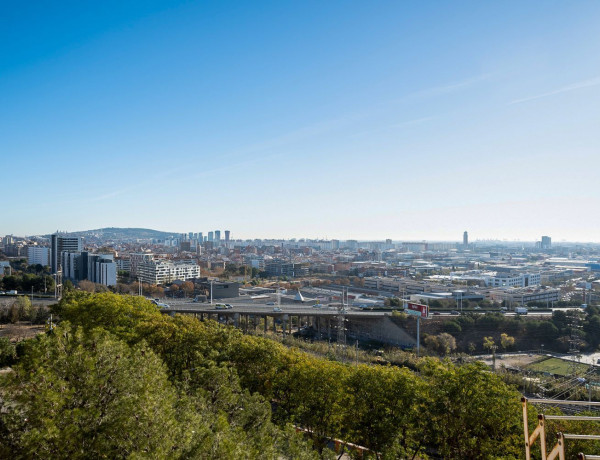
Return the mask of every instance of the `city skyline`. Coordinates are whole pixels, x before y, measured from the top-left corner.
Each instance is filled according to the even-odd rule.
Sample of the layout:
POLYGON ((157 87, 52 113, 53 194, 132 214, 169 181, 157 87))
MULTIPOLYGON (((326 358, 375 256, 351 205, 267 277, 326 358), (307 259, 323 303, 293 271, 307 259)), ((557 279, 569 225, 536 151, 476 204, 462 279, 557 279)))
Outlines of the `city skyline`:
MULTIPOLYGON (((427 238, 410 239, 404 238, 397 239, 393 238, 340 238, 299 236, 273 237, 268 235, 256 236, 245 236, 217 239, 215 234, 221 230, 205 231, 174 231, 132 227, 116 228, 115 226, 95 229, 79 230, 58 230, 50 233, 24 234, 20 235, 7 232, 6 236, 21 238, 35 238, 47 236, 62 235, 66 236, 75 235, 82 236, 81 234, 98 232, 102 233, 106 230, 126 230, 133 231, 137 230, 163 233, 166 240, 174 239, 178 241, 190 241, 209 242, 218 241, 224 245, 228 242, 257 240, 268 241, 332 241, 385 242, 389 241, 395 244, 404 242, 453 243, 462 244, 463 247, 491 242, 536 244, 545 249, 550 249, 553 243, 564 244, 583 243, 600 244, 594 241, 579 241, 562 239, 553 241, 551 236, 541 234, 538 238, 528 239, 486 238, 477 238, 469 240, 468 231, 464 231, 460 238, 443 240, 427 238)), ((152 238, 146 236, 145 239, 154 239, 161 240, 161 237, 157 236, 152 238)), ((231 230, 225 230, 223 233, 231 235, 231 230)), ((135 239, 144 239, 138 235, 135 239)))
POLYGON ((535 241, 548 234, 555 241, 599 242, 597 209, 600 204, 595 172, 599 167, 600 73, 598 69, 600 4, 589 1, 567 4, 562 2, 421 4, 343 2, 286 4, 273 3, 115 2, 90 5, 75 2, 64 8, 36 3, 0 7, 5 26, 0 31, 3 60, 0 64, 0 147, 4 190, 17 199, 13 205, 3 207, 0 234, 30 235, 108 227, 140 227, 180 232, 207 227, 231 229, 236 238, 333 238, 337 239, 461 241, 466 228, 471 241, 489 239, 535 241))

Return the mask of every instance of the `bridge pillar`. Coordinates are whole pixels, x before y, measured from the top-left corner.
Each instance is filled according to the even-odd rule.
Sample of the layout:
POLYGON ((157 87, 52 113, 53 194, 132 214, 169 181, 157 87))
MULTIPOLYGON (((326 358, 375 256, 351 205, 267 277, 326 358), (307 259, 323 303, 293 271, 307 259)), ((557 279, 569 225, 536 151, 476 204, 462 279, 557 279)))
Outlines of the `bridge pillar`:
POLYGON ((282 330, 284 337, 285 335, 287 330, 288 324, 288 322, 291 323, 291 319, 288 314, 284 314, 282 320, 283 320, 282 327, 283 325, 282 330))
POLYGON ((267 331, 267 317, 268 316, 264 315, 264 333, 268 332, 267 331))
POLYGON ((331 319, 329 318, 327 318, 327 329, 328 339, 331 340, 331 319))
POLYGON ((276 333, 276 323, 275 319, 276 320, 275 316, 273 316, 273 332, 276 333))

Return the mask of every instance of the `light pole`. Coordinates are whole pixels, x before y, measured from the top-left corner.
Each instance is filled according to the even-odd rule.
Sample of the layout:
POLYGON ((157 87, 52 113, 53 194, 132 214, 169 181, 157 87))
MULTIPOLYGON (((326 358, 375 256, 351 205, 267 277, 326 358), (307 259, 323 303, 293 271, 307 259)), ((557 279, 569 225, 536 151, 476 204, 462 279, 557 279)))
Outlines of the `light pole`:
POLYGON ((210 303, 212 306, 213 302, 213 280, 211 280, 210 283, 210 303))

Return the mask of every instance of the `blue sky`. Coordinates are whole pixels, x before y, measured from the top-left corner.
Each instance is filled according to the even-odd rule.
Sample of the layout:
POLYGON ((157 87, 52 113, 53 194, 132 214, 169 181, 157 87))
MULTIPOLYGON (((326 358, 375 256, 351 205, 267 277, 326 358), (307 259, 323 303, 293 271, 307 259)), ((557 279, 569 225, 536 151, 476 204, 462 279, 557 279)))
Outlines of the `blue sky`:
POLYGON ((1 2, 0 7, 0 168, 5 200, 0 225, 0 234, 26 235, 114 226, 143 227, 182 232, 230 228, 233 237, 324 237, 346 239, 460 240, 465 229, 473 239, 538 239, 545 233, 557 240, 600 241, 600 189, 597 185, 600 157, 600 2, 593 1, 469 2, 312 2, 169 2, 145 1, 1 2))

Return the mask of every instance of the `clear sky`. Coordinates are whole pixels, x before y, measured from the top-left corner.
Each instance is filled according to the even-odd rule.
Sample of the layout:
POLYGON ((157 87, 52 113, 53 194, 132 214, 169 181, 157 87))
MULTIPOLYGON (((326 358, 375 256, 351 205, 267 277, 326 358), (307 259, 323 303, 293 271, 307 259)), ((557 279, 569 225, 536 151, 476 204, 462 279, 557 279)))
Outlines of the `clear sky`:
POLYGON ((234 238, 251 237, 460 240, 467 229, 472 240, 490 238, 535 240, 546 234, 556 240, 600 241, 600 2, 596 1, 324 1, 84 1, 53 1, 0 2, 0 176, 3 193, 0 234, 27 235, 115 226, 144 227, 179 232, 230 229, 234 238))

